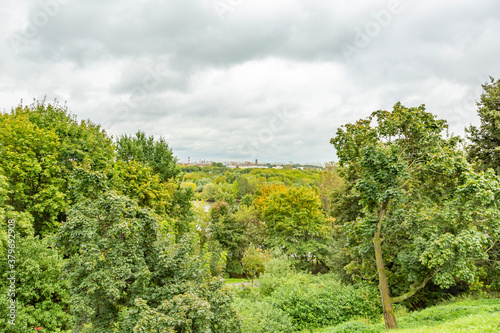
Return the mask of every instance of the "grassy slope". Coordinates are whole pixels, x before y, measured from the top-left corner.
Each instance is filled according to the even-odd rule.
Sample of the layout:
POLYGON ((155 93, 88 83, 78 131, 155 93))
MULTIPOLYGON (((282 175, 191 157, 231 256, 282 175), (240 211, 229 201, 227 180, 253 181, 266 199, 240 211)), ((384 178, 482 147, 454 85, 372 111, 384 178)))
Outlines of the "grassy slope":
MULTIPOLYGON (((481 333, 500 332, 500 299, 482 299, 480 300, 468 300, 450 303, 432 307, 419 311, 400 316, 397 319, 399 328, 398 333, 430 333, 434 332, 445 333, 472 333, 476 332, 481 333)), ((318 331, 324 333, 349 332, 385 332, 383 323, 368 325, 362 322, 352 322, 329 328, 318 331)))

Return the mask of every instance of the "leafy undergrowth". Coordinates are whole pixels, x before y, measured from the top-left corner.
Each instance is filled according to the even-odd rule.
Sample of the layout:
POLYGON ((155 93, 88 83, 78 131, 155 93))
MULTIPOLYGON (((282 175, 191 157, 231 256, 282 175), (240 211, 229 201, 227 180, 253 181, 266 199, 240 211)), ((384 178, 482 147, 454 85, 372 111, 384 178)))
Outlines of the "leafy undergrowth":
POLYGON ((226 278, 225 281, 226 284, 239 283, 251 283, 251 280, 247 279, 239 278, 226 278))
MULTIPOLYGON (((397 318, 399 328, 398 333, 473 333, 479 333, 500 332, 500 299, 497 298, 493 299, 466 300, 435 306, 419 311, 406 314, 397 318)), ((372 333, 385 331, 383 323, 371 324, 364 320, 348 322, 332 327, 316 331, 323 333, 372 333)))

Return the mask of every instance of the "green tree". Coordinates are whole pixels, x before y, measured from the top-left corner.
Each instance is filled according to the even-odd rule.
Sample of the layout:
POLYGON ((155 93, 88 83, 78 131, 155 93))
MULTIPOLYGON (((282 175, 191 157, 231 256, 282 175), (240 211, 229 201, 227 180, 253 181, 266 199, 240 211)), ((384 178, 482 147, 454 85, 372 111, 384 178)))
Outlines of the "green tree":
POLYGON ((7 179, 8 187, 8 197, 7 204, 17 211, 22 212, 29 212, 34 218, 34 225, 36 233, 56 231, 60 221, 59 215, 68 207, 64 190, 65 180, 61 174, 62 169, 59 163, 59 152, 60 142, 54 130, 41 129, 29 121, 29 117, 25 114, 17 115, 1 114, 0 119, 0 142, 2 157, 0 161, 0 165, 7 179))
POLYGON ((58 148, 59 158, 59 162, 63 165, 64 173, 68 174, 75 166, 80 166, 85 165, 94 170, 102 170, 112 163, 115 157, 115 147, 112 140, 100 126, 88 120, 81 120, 79 123, 76 116, 70 113, 65 105, 61 105, 56 99, 53 103, 48 103, 44 100, 40 101, 34 101, 32 105, 28 106, 18 106, 12 111, 12 115, 27 115, 31 123, 41 129, 48 130, 53 130, 59 139, 60 144, 58 148))
POLYGON ((484 91, 478 103, 478 114, 482 123, 479 128, 471 125, 466 131, 471 142, 467 147, 469 160, 477 165, 479 170, 484 170, 488 168, 494 169, 497 175, 500 175, 500 80, 495 80, 490 76, 490 83, 486 83, 482 85, 484 91))
POLYGON ((116 142, 118 157, 124 161, 128 162, 132 160, 140 162, 150 167, 155 173, 159 175, 162 181, 165 181, 178 175, 179 171, 176 165, 177 160, 174 156, 168 144, 162 136, 156 141, 153 136, 146 137, 144 132, 138 131, 135 136, 121 135, 116 142))
POLYGON ((326 166, 324 171, 320 172, 319 177, 319 188, 320 196, 322 204, 324 211, 331 215, 334 209, 334 200, 333 193, 337 190, 343 185, 343 181, 338 172, 335 163, 330 163, 326 165, 326 166))
POLYGON ((259 212, 254 206, 250 206, 240 205, 239 209, 233 214, 233 219, 236 224, 240 225, 243 230, 243 239, 242 244, 243 248, 246 248, 252 244, 260 248, 264 248, 267 244, 267 233, 265 225, 259 217, 259 212))
MULTIPOLYGON (((16 272, 15 276, 16 282, 16 314, 15 327, 8 323, 8 312, 7 305, 11 301, 7 297, 12 275, 8 267, 7 256, 2 255, 0 259, 0 270, 1 274, 0 287, 0 328, 1 332, 22 333, 31 331, 34 326, 42 327, 44 331, 57 332, 70 332, 73 325, 74 319, 70 309, 70 301, 68 281, 61 278, 64 261, 53 244, 53 235, 42 238, 30 235, 24 237, 20 231, 16 236, 15 252, 16 262, 16 272)), ((6 250, 6 246, 1 249, 6 250)))
POLYGON ((253 246, 252 246, 245 250, 242 260, 242 264, 246 274, 252 277, 252 283, 255 278, 259 275, 264 272, 265 263, 269 261, 271 257, 269 253, 253 246))
POLYGON ((240 199, 242 198, 247 194, 250 192, 249 183, 245 176, 241 175, 239 175, 234 182, 233 181, 232 188, 233 194, 235 198, 240 199))
POLYGON ((91 332, 157 332, 201 332, 205 331, 228 332, 238 331, 238 321, 230 305, 231 297, 223 288, 223 280, 219 277, 211 278, 208 260, 199 249, 197 238, 188 233, 177 243, 174 235, 168 232, 169 226, 163 222, 149 209, 139 207, 134 201, 109 191, 98 198, 83 201, 73 206, 69 214, 68 221, 61 227, 58 238, 58 244, 64 254, 69 257, 65 270, 70 283, 72 310, 75 315, 76 329, 91 332))
POLYGON ((352 182, 363 210, 354 220, 342 224, 343 235, 347 240, 352 260, 349 269, 358 271, 365 277, 375 274, 378 278, 385 320, 387 329, 397 327, 391 304, 407 300, 424 287, 430 281, 446 289, 460 281, 472 283, 478 274, 476 263, 486 257, 485 248, 496 241, 500 219, 497 201, 500 195, 498 179, 491 173, 475 174, 466 163, 463 153, 457 148, 458 138, 443 138, 442 132, 446 127, 446 122, 425 111, 425 107, 407 108, 397 103, 392 111, 377 111, 366 119, 340 127, 332 141, 342 164, 347 170, 343 173, 346 181, 352 182), (393 292, 402 293, 397 297, 390 297, 393 292))
POLYGON ((222 250, 227 252, 227 265, 226 272, 231 275, 240 275, 243 273, 243 269, 241 265, 241 260, 245 247, 245 231, 242 225, 235 222, 231 208, 228 203, 221 201, 213 204, 210 210, 211 224, 211 229, 210 242, 216 242, 220 245, 222 250))
POLYGON ((111 188, 123 195, 136 200, 140 206, 147 207, 154 209, 157 214, 166 215, 167 206, 173 199, 174 194, 178 187, 178 184, 172 181, 166 182, 161 181, 159 175, 154 173, 151 168, 139 162, 133 160, 129 162, 118 161, 114 164, 111 179, 111 188))
POLYGON ((294 187, 286 188, 282 186, 273 186, 269 189, 261 188, 261 196, 255 200, 256 207, 260 211, 268 236, 269 247, 278 247, 303 263, 312 264, 315 259, 324 265, 324 261, 329 255, 328 245, 332 231, 332 222, 324 216, 321 207, 321 202, 318 194, 310 188, 304 187, 294 187))
POLYGON ((17 212, 27 212, 34 217, 35 234, 43 234, 56 231, 60 223, 65 221, 66 217, 65 211, 72 202, 69 186, 75 169, 85 167, 94 171, 104 169, 113 162, 115 149, 111 140, 100 127, 88 121, 77 122, 76 117, 70 114, 65 106, 61 106, 57 101, 51 104, 44 101, 36 102, 28 106, 19 105, 8 113, 0 113, 0 142, 1 150, 0 167, 7 178, 9 197, 8 204, 17 212))

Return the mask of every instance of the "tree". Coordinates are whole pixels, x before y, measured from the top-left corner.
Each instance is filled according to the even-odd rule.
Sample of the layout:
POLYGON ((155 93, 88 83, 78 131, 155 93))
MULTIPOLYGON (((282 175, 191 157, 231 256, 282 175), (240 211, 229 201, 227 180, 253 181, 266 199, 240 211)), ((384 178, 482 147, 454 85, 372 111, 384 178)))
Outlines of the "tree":
POLYGON ((8 197, 7 204, 17 211, 29 212, 34 218, 34 225, 36 233, 55 231, 60 223, 60 215, 68 206, 64 189, 66 180, 62 177, 59 161, 59 152, 60 142, 54 130, 41 129, 29 121, 29 117, 25 114, 17 115, 1 114, 0 119, 0 143, 2 156, 0 164, 8 183, 8 197))
POLYGON ((120 159, 127 162, 134 160, 142 163, 150 167, 153 171, 159 175, 162 181, 169 181, 167 180, 173 178, 180 172, 176 165, 177 160, 173 155, 172 151, 163 137, 161 137, 157 140, 152 136, 146 137, 145 133, 141 131, 138 131, 135 136, 121 135, 116 142, 117 148, 117 152, 120 159))
POLYGON ((72 202, 69 186, 74 174, 75 169, 84 168, 94 171, 102 171, 114 161, 115 149, 111 140, 101 128, 89 121, 82 121, 78 123, 75 117, 69 113, 66 107, 61 105, 56 101, 51 104, 44 101, 36 101, 30 106, 19 105, 8 113, 0 113, 0 165, 7 179, 9 194, 8 204, 16 211, 30 213, 34 219, 35 234, 43 234, 55 232, 61 222, 65 222, 66 216, 65 211, 72 202))
MULTIPOLYGON (((10 286, 12 275, 9 268, 6 255, 0 256, 0 270, 1 274, 0 287, 0 330, 4 332, 19 333, 29 332, 34 326, 42 327, 44 331, 57 332, 70 332, 73 325, 74 319, 70 309, 70 301, 68 281, 61 278, 64 262, 63 258, 53 244, 53 234, 41 239, 37 236, 29 235, 25 236, 20 232, 16 235, 15 254, 16 259, 15 290, 16 312, 15 325, 9 324, 8 310, 7 306, 11 299, 7 297, 10 286)), ((6 250, 7 246, 3 244, 2 251, 6 250)))
POLYGON ((322 204, 324 211, 331 215, 334 208, 334 203, 333 193, 337 190, 343 185, 343 181, 338 172, 335 163, 328 163, 326 166, 324 171, 320 172, 319 177, 319 186, 320 196, 322 204))
POLYGON ((233 219, 236 224, 240 225, 243 230, 243 240, 242 242, 243 248, 246 248, 252 244, 260 248, 264 248, 267 243, 267 234, 266 230, 265 225, 259 217, 259 213, 255 207, 251 205, 247 206, 240 204, 239 208, 233 215, 233 219))
POLYGON ((479 128, 471 125, 466 131, 471 142, 467 147, 469 160, 475 164, 479 170, 484 170, 488 168, 494 169, 497 175, 500 175, 500 80, 495 81, 493 77, 490 77, 490 83, 486 83, 482 85, 484 91, 480 98, 480 100, 477 104, 478 108, 478 114, 482 123, 479 128))
POLYGON ((210 241, 219 243, 222 250, 227 252, 227 265, 226 272, 231 275, 241 275, 243 271, 241 264, 241 260, 245 247, 245 231, 243 225, 236 223, 229 204, 223 201, 221 201, 213 204, 210 210, 211 224, 211 230, 210 241))
POLYGON ((82 120, 78 122, 76 116, 70 113, 65 105, 61 105, 56 99, 53 103, 48 103, 44 100, 40 101, 35 101, 29 106, 18 106, 12 111, 11 115, 26 115, 33 124, 41 129, 54 131, 60 142, 58 149, 59 155, 59 162, 64 165, 64 173, 68 174, 76 166, 86 165, 93 170, 102 170, 112 163, 115 157, 115 147, 112 140, 100 126, 88 120, 82 120))
POLYGON ((242 264, 246 274, 250 275, 252 279, 252 283, 256 276, 264 272, 265 263, 269 261, 271 258, 270 254, 266 251, 263 251, 259 248, 258 248, 252 246, 245 250, 242 260, 242 264))
POLYGON ((223 288, 223 278, 210 276, 209 262, 198 246, 198 239, 190 233, 185 235, 176 243, 174 234, 168 232, 169 226, 162 222, 152 210, 139 207, 135 201, 111 192, 107 192, 97 198, 85 200, 74 205, 69 213, 68 221, 62 225, 58 237, 58 246, 69 259, 64 269, 70 283, 72 310, 75 315, 76 330, 86 329, 90 332, 157 332, 229 332, 238 331, 238 321, 230 305, 232 301, 230 296, 223 288))
POLYGON ((268 236, 268 246, 277 247, 304 264, 311 264, 315 259, 323 264, 328 255, 328 243, 330 239, 332 230, 332 222, 323 215, 319 195, 312 189, 305 187, 296 187, 273 186, 261 189, 261 194, 254 202, 264 223, 268 236))
POLYGON ((240 199, 244 197, 245 195, 249 193, 249 184, 247 178, 242 175, 239 175, 233 183, 232 186, 232 191, 235 198, 240 199))
POLYGON ((339 128, 336 136, 331 142, 335 147, 342 166, 346 169, 343 173, 345 181, 350 182, 357 193, 362 210, 353 221, 343 221, 341 227, 349 248, 352 260, 349 269, 356 270, 368 280, 370 276, 377 275, 387 329, 397 327, 391 304, 407 300, 431 281, 436 285, 447 288, 461 281, 471 284, 480 272, 475 264, 487 257, 486 248, 497 241, 500 222, 497 200, 500 196, 499 180, 491 173, 474 174, 458 147, 459 140, 455 137, 443 138, 442 132, 446 127, 446 122, 425 111, 425 107, 407 108, 397 102, 392 111, 376 111, 368 118, 339 128), (390 297, 395 292, 402 293, 397 297, 390 297))
POLYGON ((115 164, 111 176, 111 187, 123 195, 133 199, 136 199, 140 206, 154 209, 157 214, 162 215, 166 214, 167 205, 173 201, 174 194, 179 185, 173 181, 165 182, 161 181, 159 175, 154 173, 151 168, 135 160, 131 160, 130 162, 118 161, 115 164))

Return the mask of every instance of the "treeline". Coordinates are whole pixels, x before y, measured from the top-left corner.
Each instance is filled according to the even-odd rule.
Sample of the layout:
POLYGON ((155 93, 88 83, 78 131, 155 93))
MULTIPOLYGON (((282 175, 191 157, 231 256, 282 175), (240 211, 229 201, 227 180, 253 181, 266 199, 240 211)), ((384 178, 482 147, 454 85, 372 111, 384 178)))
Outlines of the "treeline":
POLYGON ((47 331, 117 332, 179 330, 231 332, 238 328, 237 317, 230 305, 231 297, 222 287, 221 273, 211 275, 207 258, 192 224, 195 220, 191 207, 192 191, 180 187, 175 158, 167 143, 139 132, 134 136, 120 136, 114 142, 100 126, 88 121, 77 121, 62 104, 41 102, 20 106, 0 115, 0 207, 1 231, 0 330, 6 332, 25 332, 37 327, 47 331), (7 226, 8 221, 15 223, 15 240, 7 226), (15 294, 9 292, 12 275, 15 280, 15 294))
POLYGON ((466 139, 447 134, 447 122, 426 111, 424 106, 406 107, 398 102, 391 111, 377 111, 368 117, 340 127, 331 141, 337 152, 338 161, 321 170, 229 169, 219 165, 204 168, 180 167, 167 142, 139 132, 114 139, 92 121, 79 121, 62 105, 43 101, 16 107, 0 116, 0 238, 1 244, 0 331, 23 332, 36 326, 48 331, 117 332, 285 332, 333 324, 359 315, 371 317, 383 312, 387 328, 397 327, 392 304, 400 303, 409 308, 423 307, 451 293, 499 291, 500 231, 500 82, 490 79, 478 104, 480 127, 468 126, 466 139), (260 277, 258 291, 244 290, 235 294, 224 287, 224 278, 245 276, 253 279, 260 277), (15 267, 15 297, 9 293, 12 263, 15 267), (15 299, 15 326, 11 325, 12 311, 7 306, 15 299), (15 240, 8 234, 15 220, 15 240), (14 262, 9 262, 8 254, 15 256, 14 262))

